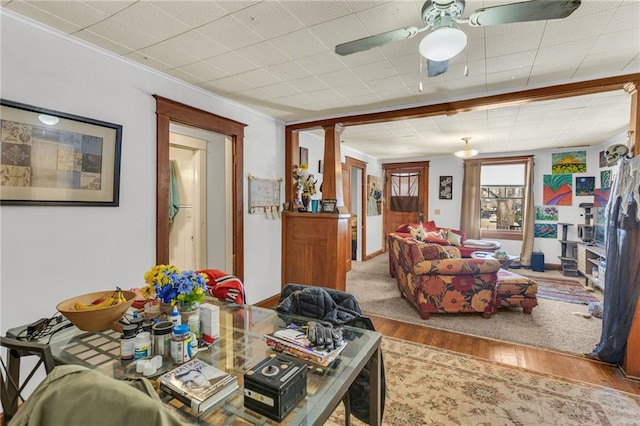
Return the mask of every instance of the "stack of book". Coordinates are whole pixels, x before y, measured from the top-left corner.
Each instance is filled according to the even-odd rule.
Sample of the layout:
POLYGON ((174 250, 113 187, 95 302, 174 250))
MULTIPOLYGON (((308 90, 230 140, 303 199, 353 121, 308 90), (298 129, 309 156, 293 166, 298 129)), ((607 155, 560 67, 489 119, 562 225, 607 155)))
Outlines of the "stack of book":
POLYGON ((287 353, 301 359, 307 360, 324 367, 333 362, 346 346, 346 341, 340 346, 330 350, 312 347, 306 333, 301 328, 287 328, 267 334, 264 336, 268 345, 278 351, 287 353))
POLYGON ((235 391, 238 387, 238 381, 237 377, 204 362, 196 358, 178 366, 158 378, 161 390, 182 402, 199 414, 205 411, 235 391))

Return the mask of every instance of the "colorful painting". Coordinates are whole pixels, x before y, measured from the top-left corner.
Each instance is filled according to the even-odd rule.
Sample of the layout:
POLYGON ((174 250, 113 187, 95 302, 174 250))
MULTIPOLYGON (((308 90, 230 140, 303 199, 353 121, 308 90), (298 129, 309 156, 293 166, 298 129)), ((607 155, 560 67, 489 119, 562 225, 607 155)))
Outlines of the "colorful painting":
POLYGON ((572 174, 556 174, 552 175, 543 175, 543 205, 572 205, 572 174))
POLYGON ((600 207, 602 208, 595 208, 595 215, 596 221, 595 219, 596 224, 602 225, 606 224, 606 208, 600 207))
POLYGON ((557 224, 535 223, 534 226, 534 238, 557 238, 557 224))
POLYGON ((535 220, 550 221, 558 221, 558 217, 559 213, 558 208, 553 206, 536 206, 535 209, 536 211, 535 216, 535 220))
POLYGON ((605 152, 604 150, 599 152, 599 168, 608 167, 608 163, 606 159, 605 152))
POLYGON ((587 171, 586 166, 586 151, 577 151, 561 153, 552 153, 552 174, 555 175, 563 174, 584 173, 587 171))
POLYGON ((593 194, 595 187, 595 177, 591 176, 585 176, 581 177, 575 177, 575 196, 589 196, 593 194))
POLYGON ((381 177, 374 176, 369 174, 367 177, 367 201, 367 216, 372 216, 381 215, 382 211, 382 186, 383 182, 381 177))
POLYGON ((605 170, 600 172, 600 179, 601 187, 604 188, 609 188, 611 185, 611 170, 605 170))
POLYGON ((605 207, 607 204, 610 194, 611 188, 597 188, 595 189, 594 190, 594 207, 605 207))

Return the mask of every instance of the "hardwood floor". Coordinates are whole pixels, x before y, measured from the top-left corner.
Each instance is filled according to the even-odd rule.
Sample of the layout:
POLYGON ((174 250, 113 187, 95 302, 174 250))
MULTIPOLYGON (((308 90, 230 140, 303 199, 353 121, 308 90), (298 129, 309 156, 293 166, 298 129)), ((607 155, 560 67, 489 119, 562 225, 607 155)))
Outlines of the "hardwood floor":
POLYGON ((515 344, 432 328, 374 316, 370 317, 377 331, 384 335, 450 350, 537 372, 549 374, 560 377, 608 387, 640 395, 640 381, 625 378, 624 374, 615 366, 597 361, 584 357, 560 353, 523 345, 515 344))

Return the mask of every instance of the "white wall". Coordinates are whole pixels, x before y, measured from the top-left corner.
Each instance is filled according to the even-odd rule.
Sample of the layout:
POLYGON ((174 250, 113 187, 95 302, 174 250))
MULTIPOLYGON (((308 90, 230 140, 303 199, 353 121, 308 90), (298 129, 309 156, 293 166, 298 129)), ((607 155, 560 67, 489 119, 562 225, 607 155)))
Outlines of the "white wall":
MULTIPOLYGON (((4 99, 123 125, 119 207, 44 207, 0 206, 1 259, 0 286, 0 331, 3 335, 8 328, 53 315, 57 302, 79 294, 119 286, 127 288, 143 285, 143 273, 155 263, 155 155, 156 135, 155 94, 247 124, 245 131, 244 168, 246 173, 267 178, 283 177, 284 158, 284 124, 265 115, 132 63, 17 17, 3 10, 1 15, 1 75, 0 96, 4 99)), ((248 302, 253 303, 277 294, 280 289, 281 221, 245 213, 245 280, 248 302)), ((247 184, 245 180, 245 205, 247 205, 247 184)))

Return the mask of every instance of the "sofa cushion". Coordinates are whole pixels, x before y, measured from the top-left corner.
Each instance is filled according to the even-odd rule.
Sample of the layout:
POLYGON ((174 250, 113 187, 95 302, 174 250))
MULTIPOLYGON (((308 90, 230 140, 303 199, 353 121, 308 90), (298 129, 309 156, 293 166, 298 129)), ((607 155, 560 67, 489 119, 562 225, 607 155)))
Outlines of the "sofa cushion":
POLYGON ((450 229, 447 229, 447 233, 446 238, 453 246, 460 246, 462 245, 461 240, 461 236, 455 233, 450 229))

